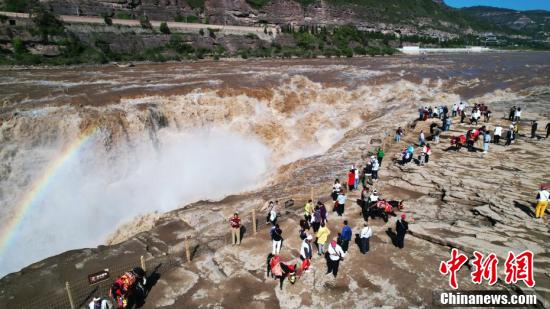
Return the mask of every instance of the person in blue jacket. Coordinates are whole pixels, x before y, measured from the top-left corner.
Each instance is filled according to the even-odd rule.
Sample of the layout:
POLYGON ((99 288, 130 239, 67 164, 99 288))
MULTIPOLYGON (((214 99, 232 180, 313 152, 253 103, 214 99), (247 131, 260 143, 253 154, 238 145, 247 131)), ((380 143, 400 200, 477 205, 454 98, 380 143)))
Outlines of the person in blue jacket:
POLYGON ((348 225, 348 221, 346 220, 344 220, 344 226, 341 233, 342 245, 342 250, 345 252, 347 252, 349 245, 350 240, 351 242, 352 236, 352 230, 350 226, 348 225))

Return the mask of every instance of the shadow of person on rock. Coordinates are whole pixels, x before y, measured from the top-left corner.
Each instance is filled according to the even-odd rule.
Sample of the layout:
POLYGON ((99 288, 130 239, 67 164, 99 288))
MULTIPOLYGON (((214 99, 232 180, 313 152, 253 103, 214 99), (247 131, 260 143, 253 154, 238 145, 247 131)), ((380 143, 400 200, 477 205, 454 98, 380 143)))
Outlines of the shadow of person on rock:
POLYGON ((386 231, 386 233, 390 238, 392 242, 393 245, 397 247, 397 234, 391 229, 393 228, 388 228, 386 231))
POLYGON ((240 240, 242 244, 242 242, 244 237, 247 231, 246 227, 243 225, 241 225, 240 228, 240 240))
POLYGON ((522 204, 517 201, 514 201, 514 207, 515 207, 521 210, 525 213, 530 217, 534 217, 535 215, 535 214, 532 209, 532 207, 530 207, 527 205, 522 204))

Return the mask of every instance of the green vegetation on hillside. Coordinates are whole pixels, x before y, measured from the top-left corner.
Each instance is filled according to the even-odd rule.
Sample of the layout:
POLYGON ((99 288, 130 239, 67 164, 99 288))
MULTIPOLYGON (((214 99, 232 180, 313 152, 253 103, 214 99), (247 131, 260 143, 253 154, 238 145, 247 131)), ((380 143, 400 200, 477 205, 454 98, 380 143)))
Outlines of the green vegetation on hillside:
POLYGON ((200 8, 204 8, 204 0, 186 0, 186 1, 193 9, 200 8))
POLYGON ((268 0, 246 0, 247 3, 254 8, 258 9, 262 7, 270 1, 268 0))
POLYGON ((28 0, 5 0, 3 5, 2 10, 10 11, 11 12, 28 12, 30 1, 28 0))

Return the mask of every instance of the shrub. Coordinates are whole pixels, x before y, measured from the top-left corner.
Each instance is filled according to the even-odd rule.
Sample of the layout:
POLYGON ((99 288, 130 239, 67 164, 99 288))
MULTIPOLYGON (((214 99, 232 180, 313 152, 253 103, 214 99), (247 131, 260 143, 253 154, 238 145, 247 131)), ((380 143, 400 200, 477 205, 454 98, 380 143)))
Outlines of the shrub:
POLYGON ((37 29, 35 30, 42 36, 42 41, 47 42, 50 35, 56 35, 64 33, 64 27, 62 21, 57 18, 58 17, 42 6, 38 5, 33 8, 32 17, 33 22, 37 29))
POLYGON ((115 17, 118 19, 123 19, 128 20, 132 19, 132 17, 129 12, 124 11, 120 11, 116 13, 115 17))
POLYGON ((256 9, 262 8, 263 6, 269 2, 269 0, 246 0, 247 3, 251 6, 256 9))
POLYGON ((27 52, 27 51, 21 38, 19 37, 15 37, 12 42, 13 47, 15 56, 16 55, 21 55, 27 52))
POLYGON ((170 34, 170 30, 166 22, 162 22, 160 25, 160 32, 164 34, 170 34))
POLYGON ((186 1, 193 9, 198 8, 204 8, 204 0, 186 0, 186 1))
POLYGON ((364 47, 360 46, 361 47, 355 47, 354 49, 354 53, 360 55, 366 55, 367 51, 364 47))
POLYGON ((168 47, 174 50, 179 53, 184 54, 188 54, 193 53, 196 51, 195 50, 191 45, 184 43, 181 37, 181 35, 177 34, 172 34, 170 40, 168 44, 168 47))
POLYGON ((29 0, 6 0, 4 4, 4 10, 12 12, 21 12, 19 13, 27 12, 29 8, 29 0))
POLYGON ((152 26, 147 16, 143 16, 141 17, 140 18, 140 24, 143 29, 152 29, 152 26))
POLYGON ((105 17, 104 15, 104 20, 105 24, 111 26, 113 24, 112 19, 111 17, 106 15, 105 17))

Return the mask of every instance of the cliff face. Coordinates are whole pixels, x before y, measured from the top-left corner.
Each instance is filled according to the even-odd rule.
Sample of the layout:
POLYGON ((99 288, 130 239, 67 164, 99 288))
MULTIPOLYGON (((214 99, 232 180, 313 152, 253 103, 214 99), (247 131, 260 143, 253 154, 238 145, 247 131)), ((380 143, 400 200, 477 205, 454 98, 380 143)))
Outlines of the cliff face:
POLYGON ((449 8, 441 1, 426 0, 411 2, 396 0, 380 2, 362 2, 333 0, 300 2, 292 0, 274 0, 262 2, 261 6, 251 5, 247 0, 215 0, 193 1, 145 0, 141 1, 119 0, 102 1, 82 0, 77 1, 55 0, 45 1, 57 14, 97 16, 107 14, 137 18, 144 15, 154 20, 172 21, 177 18, 191 17, 195 20, 216 24, 255 25, 260 23, 306 25, 341 25, 350 24, 374 30, 399 30, 404 34, 419 34, 434 35, 433 31, 438 30, 441 37, 450 37, 459 34, 470 33, 472 29, 482 32, 484 25, 475 24, 458 10, 449 8))

